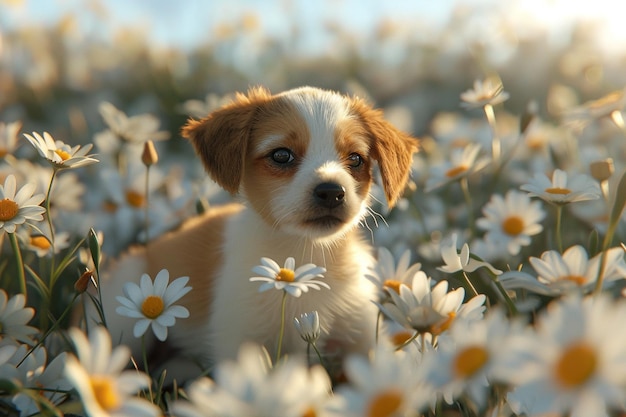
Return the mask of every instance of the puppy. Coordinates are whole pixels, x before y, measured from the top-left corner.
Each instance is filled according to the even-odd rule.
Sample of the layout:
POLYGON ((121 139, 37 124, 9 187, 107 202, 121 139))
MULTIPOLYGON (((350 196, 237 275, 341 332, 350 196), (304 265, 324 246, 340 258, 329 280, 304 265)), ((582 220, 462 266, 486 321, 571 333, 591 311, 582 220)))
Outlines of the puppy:
MULTIPOLYGON (((227 191, 240 196, 241 203, 217 207, 185 223, 182 227, 123 257, 101 286, 112 338, 131 346, 136 356, 142 351, 139 341, 132 336, 133 321, 115 314, 115 295, 122 295, 122 285, 128 279, 138 280, 145 271, 153 278, 162 267, 169 270, 171 279, 188 275, 193 289, 177 303, 190 309, 190 317, 179 321, 169 329, 168 344, 179 352, 179 358, 194 358, 203 369, 223 360, 235 357, 241 344, 249 340, 264 345, 272 355, 276 348, 281 319, 281 291, 258 292, 259 283, 251 282, 252 270, 264 256, 273 259, 282 266, 287 257, 295 257, 296 266, 311 262, 328 270, 321 279, 330 286, 330 290, 310 291, 297 298, 287 296, 285 315, 286 322, 282 353, 304 353, 306 345, 292 324, 293 317, 316 310, 319 314, 322 333, 317 345, 325 355, 339 357, 351 352, 365 353, 373 346, 376 320, 375 292, 364 275, 373 262, 370 246, 363 240, 358 229, 368 212, 374 164, 378 165, 387 202, 392 207, 402 193, 408 178, 417 140, 399 131, 383 119, 381 112, 373 109, 362 100, 315 88, 303 87, 275 95, 263 88, 254 88, 201 120, 189 120, 181 135, 190 140, 210 176, 227 191)), ((176 366, 168 369, 180 372, 183 368, 176 366)), ((191 369, 182 378, 194 376, 191 369)))

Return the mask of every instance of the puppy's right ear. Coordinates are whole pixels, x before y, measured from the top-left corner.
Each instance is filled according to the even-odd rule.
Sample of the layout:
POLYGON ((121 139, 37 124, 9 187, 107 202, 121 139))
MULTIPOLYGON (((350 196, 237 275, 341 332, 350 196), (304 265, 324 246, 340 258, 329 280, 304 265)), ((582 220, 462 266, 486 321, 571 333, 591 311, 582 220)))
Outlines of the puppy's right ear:
POLYGON ((190 119, 182 129, 182 136, 191 141, 206 170, 213 180, 230 193, 236 193, 239 188, 252 125, 258 109, 271 98, 271 92, 261 87, 249 89, 246 95, 238 93, 233 102, 213 112, 201 120, 194 120, 190 119))

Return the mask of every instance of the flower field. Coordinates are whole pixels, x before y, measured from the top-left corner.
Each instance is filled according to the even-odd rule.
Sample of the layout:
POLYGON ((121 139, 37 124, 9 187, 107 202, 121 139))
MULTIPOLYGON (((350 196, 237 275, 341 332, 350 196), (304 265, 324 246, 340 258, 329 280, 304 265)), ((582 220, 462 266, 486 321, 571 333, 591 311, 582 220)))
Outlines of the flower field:
MULTIPOLYGON (((589 25, 577 25, 566 40, 553 43, 545 32, 521 32, 498 37, 467 36, 476 21, 460 11, 438 30, 414 22, 381 20, 369 33, 357 33, 330 21, 324 33, 334 41, 326 52, 303 53, 301 32, 288 39, 264 33, 254 15, 216 29, 214 35, 189 50, 158 45, 132 26, 108 38, 80 32, 73 14, 50 26, 33 25, 0 33, 0 415, 161 416, 349 416, 466 416, 624 416, 626 410, 626 261, 626 123, 626 51, 600 49, 589 25), (306 84, 363 97, 384 111, 389 122, 421 139, 407 188, 396 208, 387 208, 382 188, 375 185, 362 232, 373 245, 377 265, 363 278, 377 287, 376 347, 369 356, 350 356, 343 362, 340 378, 316 343, 321 333, 318 311, 282 319, 277 353, 252 344, 241 347, 237 360, 220 363, 197 380, 168 382, 166 373, 151 373, 148 356, 131 358, 130 349, 111 340, 102 311, 100 325, 88 324, 79 314, 85 304, 102 305, 99 276, 131 245, 144 245, 192 216, 235 199, 210 180, 179 130, 189 117, 201 118, 252 85, 264 85, 274 93, 306 84), (308 357, 280 355, 284 326, 296 326, 308 348, 308 357)), ((116 313, 135 322, 134 337, 152 334, 167 342, 168 329, 189 316, 184 296, 192 290, 186 277, 171 276, 165 268, 155 276, 145 274, 123 288, 116 313)), ((325 265, 297 265, 293 259, 262 259, 250 269, 249 285, 259 287, 259 298, 278 290, 284 300, 305 298, 310 291, 334 291, 324 280, 325 265)), ((506 15, 493 14, 499 25, 507 25, 506 15)))

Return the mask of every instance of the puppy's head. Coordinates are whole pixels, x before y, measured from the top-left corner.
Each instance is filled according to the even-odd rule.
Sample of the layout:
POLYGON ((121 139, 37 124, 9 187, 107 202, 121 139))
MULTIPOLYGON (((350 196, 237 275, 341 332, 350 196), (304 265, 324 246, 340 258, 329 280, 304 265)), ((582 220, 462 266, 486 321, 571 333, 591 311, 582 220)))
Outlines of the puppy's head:
POLYGON ((190 120, 182 130, 183 136, 191 140, 207 171, 214 180, 231 193, 242 193, 252 207, 271 225, 286 232, 315 239, 328 239, 340 235, 356 225, 365 214, 368 203, 374 162, 378 163, 388 204, 392 207, 403 191, 408 178, 413 154, 417 149, 417 140, 399 131, 383 119, 381 112, 373 109, 363 101, 320 89, 305 87, 274 95, 262 88, 251 89, 247 95, 237 95, 234 101, 199 121, 190 120))

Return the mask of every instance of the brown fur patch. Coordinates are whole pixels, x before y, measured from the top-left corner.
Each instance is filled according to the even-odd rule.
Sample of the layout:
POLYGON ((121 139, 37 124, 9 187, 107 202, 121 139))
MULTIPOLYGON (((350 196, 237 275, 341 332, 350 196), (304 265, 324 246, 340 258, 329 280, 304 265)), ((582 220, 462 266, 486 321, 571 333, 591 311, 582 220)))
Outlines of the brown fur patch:
POLYGON ((362 100, 354 98, 351 102, 351 110, 362 122, 370 137, 372 149, 371 154, 374 159, 378 161, 384 189, 389 207, 393 206, 404 191, 410 173, 413 153, 417 152, 418 146, 418 140, 400 131, 384 119, 382 111, 371 107, 362 100))
POLYGON ((146 251, 149 268, 148 274, 153 278, 161 269, 166 268, 170 274, 170 282, 181 276, 189 276, 192 290, 181 299, 180 304, 186 306, 190 312, 190 319, 182 320, 180 326, 192 327, 204 322, 209 314, 213 292, 213 285, 216 274, 223 261, 222 247, 225 225, 229 217, 241 210, 243 206, 236 204, 231 204, 214 208, 203 215, 185 222, 181 228, 167 234, 148 245, 146 251))
POLYGON ((219 109, 200 120, 190 120, 183 128, 181 132, 183 137, 187 138, 191 141, 205 168, 211 177, 226 190, 232 193, 237 193, 241 178, 244 161, 247 151, 248 141, 255 116, 261 107, 271 99, 271 95, 268 90, 259 87, 249 90, 248 95, 238 94, 233 102, 219 109))
POLYGON ((335 146, 339 155, 345 162, 346 167, 359 185, 357 192, 364 199, 370 189, 371 179, 370 147, 369 142, 369 134, 361 121, 357 117, 341 120, 335 130, 335 146), (362 164, 357 167, 350 167, 349 156, 354 153, 360 155, 362 159, 362 164))

